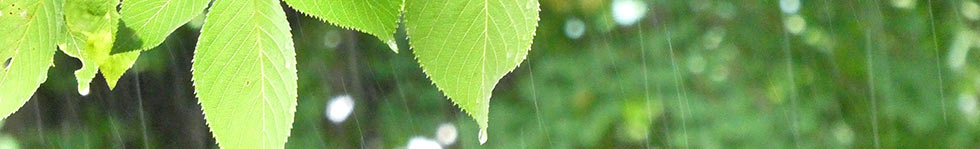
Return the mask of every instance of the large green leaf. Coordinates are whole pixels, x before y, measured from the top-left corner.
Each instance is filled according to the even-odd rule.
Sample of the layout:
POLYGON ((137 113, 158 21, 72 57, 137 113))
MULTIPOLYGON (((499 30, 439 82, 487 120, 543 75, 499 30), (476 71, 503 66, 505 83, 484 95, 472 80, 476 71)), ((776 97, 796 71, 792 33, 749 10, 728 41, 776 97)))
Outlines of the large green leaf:
POLYGON ((293 121, 297 95, 297 81, 295 53, 285 14, 277 0, 217 0, 211 7, 201 32, 192 66, 192 72, 196 93, 206 117, 206 121, 209 125, 220 147, 230 148, 282 148, 287 140, 293 121))
POLYGON ((122 6, 121 11, 122 17, 123 29, 120 33, 120 37, 124 37, 117 40, 117 43, 113 53, 137 50, 139 51, 151 49, 159 45, 174 31, 182 25, 193 19, 202 13, 207 6, 210 0, 124 0, 122 6))
POLYGON ((89 92, 89 84, 96 74, 96 70, 101 70, 110 89, 114 88, 119 78, 134 64, 139 52, 132 52, 113 54, 110 53, 114 46, 115 39, 120 26, 119 20, 120 16, 116 9, 119 4, 119 0, 69 0, 64 7, 65 13, 64 17, 67 30, 67 38, 60 46, 63 52, 70 56, 80 59, 83 66, 75 72, 76 79, 78 83, 78 90, 80 94, 85 95, 89 92))
POLYGON ((405 23, 413 51, 423 70, 440 90, 464 111, 476 120, 480 127, 480 142, 485 142, 487 138, 486 131, 491 93, 494 87, 503 76, 517 67, 525 58, 530 48, 537 24, 539 7, 537 0, 408 0, 405 7, 405 23))
POLYGON ((4 119, 22 106, 33 94, 40 84, 46 80, 49 67, 53 64, 53 57, 57 44, 63 33, 61 14, 62 1, 58 0, 0 0, 0 33, 4 33, 0 37, 0 115, 4 119))
POLYGON ((350 28, 376 36, 382 41, 386 43, 394 52, 398 52, 397 46, 395 42, 394 34, 398 26, 398 21, 402 8, 403 0, 284 0, 288 5, 301 12, 337 25, 344 28, 350 28))

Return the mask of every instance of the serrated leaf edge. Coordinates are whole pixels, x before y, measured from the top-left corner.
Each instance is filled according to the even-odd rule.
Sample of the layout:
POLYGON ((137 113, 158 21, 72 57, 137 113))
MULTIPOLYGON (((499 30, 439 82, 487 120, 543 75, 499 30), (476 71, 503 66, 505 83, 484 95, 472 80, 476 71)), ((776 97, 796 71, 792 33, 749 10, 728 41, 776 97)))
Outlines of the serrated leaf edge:
MULTIPOLYGON (((224 148, 217 138, 213 134, 215 134, 213 128, 212 128, 205 111, 205 107, 201 103, 200 98, 198 95, 198 91, 196 83, 196 77, 193 76, 194 68, 195 67, 191 67, 191 71, 192 77, 191 76, 192 86, 194 88, 193 95, 198 99, 197 102, 198 105, 201 106, 201 112, 203 117, 204 115, 205 122, 208 127, 208 132, 212 134, 210 137, 214 139, 219 148, 224 148)), ((293 124, 288 124, 288 131, 286 131, 286 139, 284 143, 288 143, 288 141, 291 136, 291 132, 293 128, 293 124)), ((209 6, 204 10, 209 10, 205 14, 205 18, 210 17, 211 10, 210 12, 211 7, 209 6)), ((200 45, 200 42, 195 44, 195 48, 192 55, 197 55, 197 49, 200 45)), ((296 107, 297 106, 293 106, 288 112, 292 113, 295 118, 296 107)), ((204 29, 203 25, 207 24, 207 19, 204 19, 201 29, 198 31, 203 34, 204 29)), ((297 100, 294 104, 298 106, 298 95, 295 97, 297 100)), ((191 64, 193 64, 196 59, 192 57, 191 64)), ((294 73, 298 73, 298 69, 294 69, 294 73)), ((290 40, 292 41, 292 36, 289 36, 290 40)), ((293 28, 287 28, 291 31, 293 28)), ((280 7, 280 11, 283 11, 280 7)), ((295 47, 295 44, 291 45, 295 47)), ((291 123, 295 123, 295 120, 291 123)), ((294 66, 298 64, 293 64, 294 66)), ((293 81, 298 81, 297 79, 293 81)), ((200 35, 198 38, 200 39, 200 35)), ((298 85, 297 88, 298 91, 298 85)))
MULTIPOLYGON (((472 118, 477 121, 475 117, 471 112, 464 110, 460 107, 460 104, 453 100, 449 95, 432 80, 429 73, 426 70, 426 66, 419 61, 418 55, 414 51, 414 41, 410 39, 412 36, 410 32, 411 28, 405 26, 406 34, 406 38, 409 42, 409 50, 411 50, 413 54, 413 58, 419 65, 425 75, 426 78, 430 80, 430 84, 435 86, 440 92, 448 100, 455 106, 472 118)), ((534 27, 531 31, 532 33, 530 42, 527 44, 527 48, 528 54, 523 56, 520 62, 516 64, 513 68, 505 73, 505 76, 516 70, 527 59, 527 55, 529 55, 533 45, 534 39, 536 36, 537 29, 539 25, 540 19, 540 1, 535 0, 537 5, 535 9, 538 15, 534 23, 534 27)), ((491 89, 491 96, 486 98, 492 98, 492 92, 497 85, 494 85, 491 89)), ((406 23, 411 20, 406 18, 402 23, 406 23)), ((403 10, 403 13, 409 13, 407 10, 403 10)), ((489 111, 487 115, 489 121, 489 111)), ((489 122, 488 123, 486 127, 489 127, 489 122)), ((404 9, 404 4, 402 8, 404 9)))
POLYGON ((301 10, 295 8, 289 3, 285 3, 288 7, 308 17, 310 17, 329 24, 335 26, 348 30, 352 30, 374 36, 380 40, 381 42, 389 45, 389 48, 394 48, 390 50, 393 50, 396 54, 398 51, 397 46, 391 47, 392 43, 395 43, 394 39, 396 39, 394 35, 397 31, 398 25, 404 12, 405 0, 401 0, 402 2, 396 16, 399 19, 395 19, 395 29, 385 36, 392 39, 383 39, 382 36, 367 32, 352 25, 345 25, 333 22, 325 18, 305 12, 301 10))

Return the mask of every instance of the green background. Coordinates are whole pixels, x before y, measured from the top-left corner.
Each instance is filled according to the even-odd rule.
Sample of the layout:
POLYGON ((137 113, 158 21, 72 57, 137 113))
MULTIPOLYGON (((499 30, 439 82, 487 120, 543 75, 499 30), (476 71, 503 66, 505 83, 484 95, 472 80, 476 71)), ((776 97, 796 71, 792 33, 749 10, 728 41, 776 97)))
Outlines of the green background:
MULTIPOLYGON (((299 90, 296 119, 286 148, 403 148, 413 136, 435 139, 437 126, 448 123, 458 128, 458 139, 444 148, 854 148, 980 148, 980 112, 977 107, 980 94, 980 8, 971 0, 918 0, 804 0, 798 13, 783 13, 778 0, 668 0, 636 1, 647 10, 636 24, 622 25, 615 22, 613 4, 621 0, 541 0, 540 21, 529 58, 499 82, 491 99, 488 143, 479 146, 476 123, 448 101, 422 73, 411 52, 392 53, 384 43, 369 35, 332 26, 285 8, 296 46, 299 90), (332 123, 323 115, 329 99, 344 95, 352 96, 355 103, 354 113, 344 122, 332 123), (786 21, 796 14, 806 24, 799 33, 788 32, 786 21), (584 25, 584 34, 578 39, 568 37, 566 28, 584 25)), ((93 80, 91 95, 78 96, 73 71, 81 67, 79 61, 58 52, 50 76, 27 104, 5 121, 0 136, 0 147, 50 148, 216 148, 191 87, 190 64, 202 17, 178 29, 159 48, 143 53, 133 69, 123 75, 116 89, 110 92, 100 76, 93 80)), ((395 36, 402 50, 409 50, 402 27, 395 36)))

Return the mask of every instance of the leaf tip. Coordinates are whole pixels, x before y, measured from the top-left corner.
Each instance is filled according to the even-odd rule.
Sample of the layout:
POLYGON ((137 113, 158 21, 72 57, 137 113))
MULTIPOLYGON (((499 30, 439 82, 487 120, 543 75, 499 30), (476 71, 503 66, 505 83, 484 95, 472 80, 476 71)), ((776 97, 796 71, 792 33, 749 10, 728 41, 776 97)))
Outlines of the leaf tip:
POLYGON ((115 89, 113 88, 115 88, 117 83, 118 83, 118 77, 114 78, 116 79, 110 79, 109 77, 105 77, 104 75, 104 77, 106 80, 107 86, 108 86, 110 91, 115 89))

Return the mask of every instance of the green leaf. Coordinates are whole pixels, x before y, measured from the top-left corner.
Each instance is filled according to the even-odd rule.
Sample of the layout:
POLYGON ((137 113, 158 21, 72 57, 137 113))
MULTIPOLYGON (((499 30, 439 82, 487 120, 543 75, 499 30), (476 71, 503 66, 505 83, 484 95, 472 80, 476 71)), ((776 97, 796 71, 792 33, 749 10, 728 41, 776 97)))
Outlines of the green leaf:
POLYGON ((110 89, 114 89, 118 81, 124 73, 132 67, 135 63, 140 54, 140 51, 129 51, 129 52, 114 54, 110 55, 108 59, 99 64, 99 69, 102 73, 105 80, 110 89))
POLYGON ((4 119, 22 106, 33 94, 40 84, 46 80, 48 70, 53 64, 53 57, 57 44, 63 33, 61 14, 62 1, 58 0, 0 0, 0 33, 4 33, 0 37, 0 115, 4 119))
POLYGON ((293 122, 297 95, 297 81, 295 53, 285 14, 277 0, 217 0, 211 7, 200 35, 192 66, 192 72, 196 93, 206 117, 206 121, 210 127, 219 145, 224 148, 282 148, 287 140, 293 122))
POLYGON ((491 92, 500 79, 519 65, 529 52, 537 25, 539 8, 537 0, 408 0, 405 7, 405 23, 413 51, 423 70, 440 90, 458 106, 476 120, 480 127, 480 142, 485 142, 487 138, 486 132, 491 92))
POLYGON ((116 9, 119 4, 119 0, 69 0, 64 7, 65 11, 65 20, 67 31, 67 37, 65 42, 61 46, 62 51, 68 55, 80 59, 83 65, 80 69, 75 72, 79 93, 83 95, 87 95, 89 91, 89 85, 96 72, 95 69, 101 70, 110 89, 114 88, 118 80, 133 64, 139 55, 138 51, 118 54, 109 54, 114 46, 116 35, 120 27, 119 20, 120 16, 116 9))
POLYGON ((334 24, 344 28, 349 28, 373 35, 377 37, 388 45, 394 52, 398 52, 397 46, 395 42, 394 34, 398 26, 398 20, 402 11, 403 0, 283 0, 291 7, 303 13, 334 24))
POLYGON ((125 0, 122 5, 121 11, 124 28, 120 33, 119 37, 124 37, 117 40, 116 48, 113 49, 113 53, 124 52, 136 50, 141 51, 151 49, 159 45, 173 32, 182 25, 193 19, 203 12, 211 0, 125 0))

